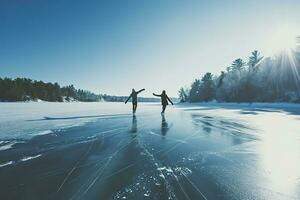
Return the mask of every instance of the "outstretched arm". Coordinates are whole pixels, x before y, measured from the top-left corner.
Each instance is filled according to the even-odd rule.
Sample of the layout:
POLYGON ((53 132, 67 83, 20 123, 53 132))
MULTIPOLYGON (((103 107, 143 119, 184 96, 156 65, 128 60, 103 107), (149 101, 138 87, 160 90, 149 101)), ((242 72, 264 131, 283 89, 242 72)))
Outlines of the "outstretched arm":
POLYGON ((132 95, 131 93, 130 95, 125 102, 125 104, 128 102, 132 95))
POLYGON ((158 94, 153 93, 154 96, 161 97, 161 95, 156 95, 158 94))
POLYGON ((173 103, 169 97, 167 96, 168 101, 173 105, 173 103))
POLYGON ((145 88, 142 89, 136 92, 139 93, 145 90, 145 88))

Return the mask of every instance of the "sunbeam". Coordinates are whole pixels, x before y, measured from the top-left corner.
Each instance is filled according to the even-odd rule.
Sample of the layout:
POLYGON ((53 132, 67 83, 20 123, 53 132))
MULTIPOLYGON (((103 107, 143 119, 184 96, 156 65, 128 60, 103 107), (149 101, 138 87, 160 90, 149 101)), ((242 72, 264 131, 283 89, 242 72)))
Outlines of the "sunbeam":
POLYGON ((267 54, 269 54, 271 56, 282 52, 289 51, 290 51, 296 47, 296 42, 297 34, 300 32, 297 29, 289 27, 281 27, 276 30, 274 30, 270 36, 267 41, 267 54))

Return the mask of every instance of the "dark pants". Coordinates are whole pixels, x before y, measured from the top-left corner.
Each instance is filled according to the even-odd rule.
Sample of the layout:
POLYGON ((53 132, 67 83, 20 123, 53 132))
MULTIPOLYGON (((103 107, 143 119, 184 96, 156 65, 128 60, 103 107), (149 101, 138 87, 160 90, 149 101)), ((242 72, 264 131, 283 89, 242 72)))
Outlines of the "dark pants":
POLYGON ((162 107, 162 113, 164 113, 167 106, 167 104, 163 104, 162 107))
POLYGON ((135 113, 137 108, 137 102, 133 102, 132 104, 133 108, 133 113, 135 113))

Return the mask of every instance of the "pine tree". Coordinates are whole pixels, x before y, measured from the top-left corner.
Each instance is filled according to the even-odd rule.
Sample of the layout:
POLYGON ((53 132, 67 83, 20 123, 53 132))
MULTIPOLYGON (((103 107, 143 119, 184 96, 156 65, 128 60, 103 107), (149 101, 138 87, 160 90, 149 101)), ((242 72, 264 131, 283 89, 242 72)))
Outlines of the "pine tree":
POLYGON ((182 103, 187 101, 187 98, 188 96, 185 89, 182 87, 181 89, 180 87, 179 93, 178 91, 180 102, 182 103))
POLYGON ((189 95, 189 100, 192 102, 196 102, 202 100, 200 99, 200 95, 201 81, 198 79, 194 79, 196 80, 192 83, 189 95))
POLYGON ((210 101, 214 99, 215 99, 215 84, 213 80, 213 76, 212 74, 208 72, 202 77, 201 81, 200 100, 203 101, 210 101))

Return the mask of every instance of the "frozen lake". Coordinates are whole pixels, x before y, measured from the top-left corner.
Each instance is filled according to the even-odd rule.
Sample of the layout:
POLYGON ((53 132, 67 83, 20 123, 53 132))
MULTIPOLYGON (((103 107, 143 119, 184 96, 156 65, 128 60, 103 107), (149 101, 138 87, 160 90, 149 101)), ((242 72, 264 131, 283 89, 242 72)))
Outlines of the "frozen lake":
POLYGON ((0 103, 0 199, 137 199, 272 199, 300 199, 300 106, 285 104, 256 104, 250 106, 246 104, 197 104, 169 106, 164 117, 160 113, 160 104, 139 104, 136 116, 131 116, 131 105, 120 103, 0 103))

